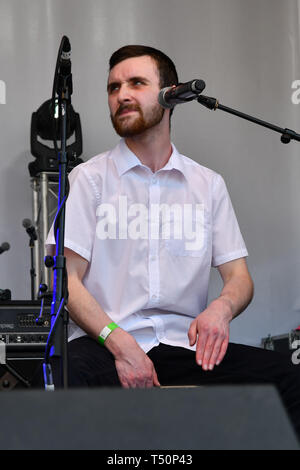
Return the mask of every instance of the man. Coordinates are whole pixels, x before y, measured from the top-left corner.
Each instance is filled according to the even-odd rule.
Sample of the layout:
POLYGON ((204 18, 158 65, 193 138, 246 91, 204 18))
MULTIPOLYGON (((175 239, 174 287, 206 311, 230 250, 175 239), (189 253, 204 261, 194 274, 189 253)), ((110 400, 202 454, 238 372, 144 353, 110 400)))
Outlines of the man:
MULTIPOLYGON (((178 84, 176 69, 172 61, 159 50, 143 46, 125 46, 112 54, 107 86, 109 108, 113 126, 122 139, 116 148, 93 158, 75 168, 70 175, 71 188, 66 213, 65 255, 67 261, 69 296, 68 307, 71 319, 69 341, 69 386, 117 385, 127 388, 188 384, 270 382, 276 383, 288 408, 293 410, 295 423, 299 427, 299 374, 293 365, 270 351, 229 343, 229 326, 231 321, 246 308, 253 296, 253 285, 245 259, 247 253, 223 179, 218 174, 179 154, 170 140, 170 110, 163 109, 158 103, 158 95, 161 88, 178 84), (207 305, 210 266, 217 267, 224 283, 220 296, 207 305)), ((51 234, 47 244, 55 243, 51 234)))

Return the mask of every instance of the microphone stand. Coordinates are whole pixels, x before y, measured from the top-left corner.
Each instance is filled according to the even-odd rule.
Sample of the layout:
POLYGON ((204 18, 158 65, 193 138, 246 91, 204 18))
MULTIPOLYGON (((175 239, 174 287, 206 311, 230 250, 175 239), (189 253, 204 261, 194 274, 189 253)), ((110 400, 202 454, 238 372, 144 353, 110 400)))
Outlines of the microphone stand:
POLYGON ((285 144, 289 144, 291 140, 300 141, 300 134, 299 134, 292 130, 287 128, 284 129, 272 124, 241 112, 223 105, 219 103, 218 99, 210 97, 204 95, 200 95, 197 99, 198 103, 199 103, 211 110, 216 110, 218 109, 254 123, 261 126, 268 128, 276 132, 281 134, 281 142, 285 144))
MULTIPOLYGON (((264 121, 252 116, 246 114, 232 108, 230 108, 219 103, 218 99, 212 97, 208 97, 204 95, 200 95, 197 99, 198 102, 209 109, 214 111, 218 109, 241 118, 249 121, 266 128, 273 130, 273 131, 281 134, 281 142, 284 144, 288 144, 292 140, 300 142, 300 134, 299 134, 292 130, 287 128, 284 129, 268 122, 264 121)), ((297 327, 295 331, 300 329, 300 326, 297 327)))
POLYGON ((54 228, 54 232, 56 239, 56 256, 52 259, 47 256, 47 266, 53 266, 54 275, 53 296, 51 307, 51 328, 47 342, 45 354, 44 373, 45 389, 50 391, 54 390, 53 376, 50 361, 54 365, 55 373, 60 369, 60 377, 56 377, 61 384, 62 388, 67 389, 68 385, 67 350, 68 324, 68 313, 65 308, 68 298, 66 261, 64 254, 65 214, 65 204, 68 194, 68 177, 67 173, 68 155, 66 150, 67 144, 67 133, 68 105, 71 101, 72 87, 72 73, 57 74, 58 63, 64 44, 67 39, 64 35, 62 39, 58 58, 54 83, 52 101, 54 105, 56 92, 58 96, 58 101, 61 130, 61 149, 58 153, 59 169, 59 184, 58 209, 55 220, 54 228))
MULTIPOLYGON (((241 112, 232 108, 230 108, 219 103, 218 99, 212 97, 208 97, 204 95, 200 95, 197 99, 198 103, 199 103, 211 110, 216 110, 218 109, 241 118, 249 121, 266 128, 273 130, 273 131, 281 134, 281 142, 284 144, 288 144, 292 140, 300 142, 300 134, 299 134, 292 130, 287 128, 284 129, 280 127, 241 112)), ((297 327, 295 331, 300 329, 300 326, 297 327)))
POLYGON ((35 241, 33 237, 31 235, 30 239, 29 244, 31 256, 31 266, 30 270, 31 284, 31 300, 34 300, 35 295, 34 290, 34 282, 36 275, 35 269, 34 266, 34 249, 35 241))

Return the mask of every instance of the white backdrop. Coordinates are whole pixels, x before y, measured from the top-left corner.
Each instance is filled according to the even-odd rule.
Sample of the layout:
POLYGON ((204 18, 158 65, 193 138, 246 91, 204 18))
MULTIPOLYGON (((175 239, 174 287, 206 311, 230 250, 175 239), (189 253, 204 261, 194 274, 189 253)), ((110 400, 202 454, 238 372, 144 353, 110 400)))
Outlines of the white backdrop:
MULTIPOLYGON (((206 95, 218 97, 220 102, 279 125, 300 131, 300 108, 292 84, 300 78, 299 51, 299 1, 293 0, 135 0, 0 0, 0 242, 9 241, 12 249, 0 256, 0 288, 10 288, 15 300, 30 298, 30 287, 28 238, 22 226, 22 219, 32 217, 30 179, 27 167, 32 158, 30 154, 30 115, 50 96, 57 53, 62 36, 67 35, 71 40, 74 92, 72 101, 76 111, 80 113, 83 128, 84 160, 106 150, 118 141, 111 127, 106 100, 106 83, 109 57, 114 50, 125 44, 141 43, 162 49, 176 62, 181 82, 200 77, 207 82, 206 95)), ((282 145, 279 135, 219 111, 211 112, 194 102, 176 108, 173 120, 173 140, 179 151, 222 174, 228 186, 250 256, 248 262, 256 287, 255 298, 245 313, 232 323, 231 340, 257 345, 264 336, 284 333, 300 324, 300 144, 282 145)), ((217 295, 221 286, 218 273, 213 270, 210 297, 217 295)))

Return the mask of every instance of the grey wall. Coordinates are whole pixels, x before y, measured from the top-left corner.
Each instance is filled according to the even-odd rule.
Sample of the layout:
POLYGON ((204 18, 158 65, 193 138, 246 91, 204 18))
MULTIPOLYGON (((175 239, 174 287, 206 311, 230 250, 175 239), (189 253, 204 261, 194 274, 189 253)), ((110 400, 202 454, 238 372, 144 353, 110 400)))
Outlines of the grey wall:
MULTIPOLYGON (((50 97, 57 53, 62 35, 69 36, 72 46, 73 80, 74 84, 73 105, 82 117, 85 160, 111 147, 118 139, 111 128, 106 101, 107 60, 116 48, 129 43, 142 43, 162 49, 175 60, 182 81, 200 77, 207 82, 206 94, 220 98, 220 102, 285 127, 300 130, 299 105, 292 103, 292 83, 300 78, 299 53, 299 1, 293 0, 135 0, 0 0, 0 79, 6 83, 6 104, 0 104, 0 242, 9 241, 12 249, 0 257, 0 288, 11 288, 14 299, 30 299, 29 257, 28 238, 21 225, 23 218, 32 217, 30 180, 27 165, 31 160, 29 138, 31 113, 50 97)), ((300 222, 300 145, 295 143, 283 146, 278 135, 219 111, 211 112, 194 103, 176 108, 173 121, 173 141, 181 152, 222 174, 226 180, 250 255, 248 262, 256 287, 255 298, 246 312, 232 323, 231 340, 257 345, 263 336, 287 332, 300 324, 300 222)), ((216 296, 221 286, 217 271, 213 271, 210 297, 216 296)))

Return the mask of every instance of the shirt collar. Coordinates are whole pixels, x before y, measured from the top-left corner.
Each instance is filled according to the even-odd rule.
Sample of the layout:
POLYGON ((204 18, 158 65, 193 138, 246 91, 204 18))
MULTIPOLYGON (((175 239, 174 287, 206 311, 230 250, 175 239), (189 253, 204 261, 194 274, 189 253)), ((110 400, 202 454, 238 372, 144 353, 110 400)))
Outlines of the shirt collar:
MULTIPOLYGON (((135 154, 130 150, 126 144, 124 139, 122 139, 112 153, 112 157, 116 166, 119 176, 121 176, 128 171, 133 168, 137 166, 144 166, 135 154)), ((183 161, 183 157, 179 153, 173 143, 172 146, 172 152, 171 156, 165 166, 159 171, 166 170, 170 170, 174 169, 180 171, 185 177, 185 166, 183 161)))

